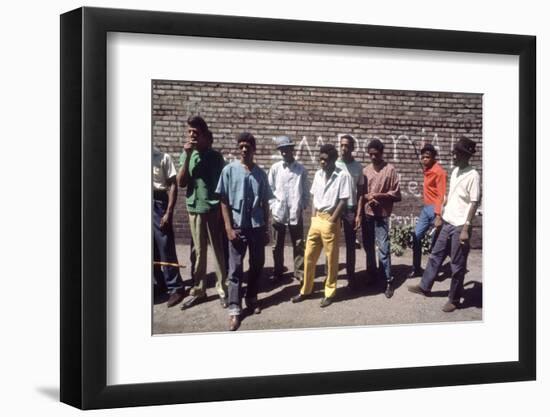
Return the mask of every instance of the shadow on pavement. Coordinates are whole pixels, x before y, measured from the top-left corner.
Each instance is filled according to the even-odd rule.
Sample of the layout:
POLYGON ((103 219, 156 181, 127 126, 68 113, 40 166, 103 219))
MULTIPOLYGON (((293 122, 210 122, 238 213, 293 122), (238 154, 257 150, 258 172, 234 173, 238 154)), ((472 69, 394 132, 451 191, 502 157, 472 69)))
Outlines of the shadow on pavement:
POLYGON ((482 283, 475 281, 469 281, 464 284, 464 288, 463 295, 464 300, 462 304, 461 303, 461 308, 470 308, 468 307, 482 308, 482 283))
POLYGON ((155 305, 160 304, 162 304, 168 301, 169 296, 166 292, 162 292, 160 293, 154 293, 154 303, 155 305))
MULTIPOLYGON (((273 273, 273 267, 265 267, 261 276, 259 294, 264 294, 280 288, 280 290, 261 299, 261 306, 262 310, 287 302, 300 291, 300 284, 294 277, 293 272, 287 272, 275 281, 268 279, 273 273)), ((357 288, 351 289, 347 285, 347 276, 345 272, 345 263, 339 263, 339 270, 344 272, 339 274, 338 281, 346 284, 338 289, 335 302, 350 300, 367 296, 374 296, 385 292, 386 283, 381 279, 377 279, 372 282, 367 282, 366 270, 362 270, 356 273, 357 288)), ((467 308, 471 307, 482 308, 482 284, 475 281, 470 281, 464 284, 465 288, 463 293, 464 301, 460 308, 467 308)), ((392 265, 393 282, 394 290, 398 289, 408 281, 407 276, 411 269, 410 265, 402 264, 392 265)), ((314 289, 310 299, 319 299, 323 297, 325 270, 325 264, 316 265, 314 289)), ((450 262, 446 262, 441 268, 437 281, 442 282, 451 276, 450 262)), ((215 272, 209 272, 207 276, 207 288, 215 288, 216 278, 215 272)), ((159 294, 154 297, 154 304, 161 304, 167 301, 169 295, 159 294)), ((430 297, 448 297, 448 291, 431 291, 430 297)), ((209 302, 217 299, 217 295, 211 295, 203 302, 209 302)), ((244 276, 245 288, 247 279, 246 271, 244 276)), ((191 280, 185 283, 191 285, 191 280)))
MULTIPOLYGON (((266 268, 263 281, 261 285, 260 293, 270 292, 281 286, 281 290, 261 299, 261 304, 263 310, 273 306, 286 302, 290 302, 291 298, 299 293, 300 289, 300 283, 293 278, 293 273, 288 273, 283 275, 282 278, 274 282, 268 281, 265 277, 271 276, 272 268, 266 268)), ((321 299, 324 295, 324 282, 325 266, 321 264, 316 266, 313 292, 310 298, 313 299, 321 299), (324 278, 320 280, 321 276, 324 278)), ((343 268, 345 264, 339 264, 339 269, 343 268)))
MULTIPOLYGON (((464 284, 464 290, 462 295, 463 301, 460 306, 460 308, 464 309, 469 307, 482 308, 482 283, 475 281, 469 281, 464 284)), ((447 291, 432 291, 429 297, 448 297, 450 291, 446 290, 447 291)))

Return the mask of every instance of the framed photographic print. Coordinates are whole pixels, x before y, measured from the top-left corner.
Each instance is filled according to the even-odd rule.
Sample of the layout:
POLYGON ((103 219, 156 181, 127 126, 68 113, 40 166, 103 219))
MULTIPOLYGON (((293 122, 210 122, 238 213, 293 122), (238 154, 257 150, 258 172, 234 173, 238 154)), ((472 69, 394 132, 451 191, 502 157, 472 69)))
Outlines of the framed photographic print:
POLYGON ((531 380, 535 378, 535 37, 525 36, 257 18, 89 8, 83 8, 61 15, 61 242, 61 401, 85 409, 531 380))

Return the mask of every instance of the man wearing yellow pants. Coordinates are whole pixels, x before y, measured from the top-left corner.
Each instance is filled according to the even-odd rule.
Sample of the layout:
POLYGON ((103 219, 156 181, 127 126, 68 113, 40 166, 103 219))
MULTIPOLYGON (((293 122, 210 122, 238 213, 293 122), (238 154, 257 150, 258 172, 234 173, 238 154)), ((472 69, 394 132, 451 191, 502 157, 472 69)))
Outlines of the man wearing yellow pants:
POLYGON ((345 169, 337 167, 335 163, 339 154, 333 145, 326 144, 321 147, 319 160, 321 169, 316 172, 311 191, 313 198, 313 215, 306 242, 304 269, 304 280, 299 294, 290 300, 294 303, 298 303, 309 297, 313 291, 314 277, 317 261, 323 248, 325 252, 327 261, 327 277, 325 283, 324 297, 321 302, 321 307, 328 307, 332 302, 335 295, 337 283, 339 249, 338 245, 340 230, 340 217, 347 204, 347 200, 351 197, 351 178, 345 169))

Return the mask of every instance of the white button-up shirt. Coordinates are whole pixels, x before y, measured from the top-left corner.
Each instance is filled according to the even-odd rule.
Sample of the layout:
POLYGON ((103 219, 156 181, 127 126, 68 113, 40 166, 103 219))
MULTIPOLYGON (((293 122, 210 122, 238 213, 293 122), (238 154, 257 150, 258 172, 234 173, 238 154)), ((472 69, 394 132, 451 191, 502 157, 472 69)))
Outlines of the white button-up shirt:
POLYGON ((302 213, 309 203, 309 186, 306 169, 301 164, 296 161, 288 164, 284 161, 279 161, 270 168, 268 175, 268 181, 274 196, 270 203, 271 214, 274 220, 278 223, 297 225, 302 219, 302 213))
POLYGON ((311 189, 311 193, 313 196, 313 205, 316 210, 322 212, 332 213, 341 199, 349 199, 351 196, 351 185, 352 181, 350 176, 347 171, 339 167, 335 167, 335 169, 327 181, 324 169, 320 169, 316 172, 311 189))
POLYGON ((168 188, 168 180, 176 177, 177 173, 172 159, 170 155, 166 154, 155 148, 154 147, 152 157, 153 179, 153 189, 156 190, 166 191, 168 188))
POLYGON ((473 167, 469 166, 462 170, 457 167, 452 171, 446 205, 444 205, 442 219, 454 226, 461 226, 465 224, 470 207, 480 201, 480 175, 473 167))
POLYGON ((340 159, 336 161, 336 166, 345 169, 350 175, 352 181, 351 186, 351 196, 348 200, 347 205, 349 208, 357 206, 357 186, 363 186, 364 182, 363 169, 362 165, 355 159, 350 162, 346 162, 340 159))

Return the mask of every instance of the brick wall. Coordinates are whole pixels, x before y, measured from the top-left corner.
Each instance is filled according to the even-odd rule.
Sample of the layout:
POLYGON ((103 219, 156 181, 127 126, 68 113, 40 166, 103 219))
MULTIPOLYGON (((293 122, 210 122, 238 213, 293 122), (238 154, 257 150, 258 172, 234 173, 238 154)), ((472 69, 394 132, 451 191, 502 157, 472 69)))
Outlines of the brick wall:
MULTIPOLYGON (((477 142, 478 152, 470 161, 482 174, 482 94, 477 94, 289 86, 154 80, 152 103, 153 143, 160 149, 171 154, 177 164, 185 139, 187 117, 200 114, 207 122, 214 135, 214 146, 230 161, 238 155, 235 140, 236 135, 243 131, 251 131, 257 139, 256 163, 267 171, 272 163, 281 158, 274 147, 273 137, 284 134, 291 136, 296 144, 295 153, 297 160, 304 164, 310 173, 310 182, 318 165, 317 159, 319 146, 324 143, 331 143, 337 146, 340 135, 350 134, 357 140, 355 158, 361 162, 367 162, 366 144, 375 137, 385 143, 385 159, 395 165, 400 177, 403 200, 395 205, 392 224, 414 224, 422 204, 422 186, 423 176, 415 149, 420 150, 424 143, 431 143, 438 149, 440 162, 450 174, 452 145, 462 136, 470 138, 477 142)), ((175 232, 177 241, 187 243, 190 238, 184 201, 184 191, 180 189, 175 218, 175 232)), ((481 247, 481 216, 475 216, 472 247, 481 247)), ((306 213, 306 227, 309 222, 309 213, 306 213)))

